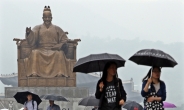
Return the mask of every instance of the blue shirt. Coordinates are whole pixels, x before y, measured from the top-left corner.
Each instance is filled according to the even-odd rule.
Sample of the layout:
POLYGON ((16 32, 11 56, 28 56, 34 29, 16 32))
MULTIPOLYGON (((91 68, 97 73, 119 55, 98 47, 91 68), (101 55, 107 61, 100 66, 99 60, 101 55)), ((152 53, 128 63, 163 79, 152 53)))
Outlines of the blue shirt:
POLYGON ((50 104, 47 108, 47 110, 60 110, 60 107, 58 105, 54 104, 52 105, 54 106, 50 106, 50 104))
MULTIPOLYGON (((157 92, 157 94, 156 92, 157 97, 161 97, 161 103, 164 103, 162 102, 166 100, 166 86, 164 82, 162 81, 160 81, 160 88, 157 92)), ((152 91, 151 90, 149 87, 148 92, 146 92, 145 93, 144 88, 147 82, 147 80, 145 80, 142 85, 142 88, 141 93, 142 97, 146 97, 148 95, 150 95, 148 94, 152 91)), ((150 83, 151 88, 155 90, 155 88, 152 82, 151 85, 150 83)))

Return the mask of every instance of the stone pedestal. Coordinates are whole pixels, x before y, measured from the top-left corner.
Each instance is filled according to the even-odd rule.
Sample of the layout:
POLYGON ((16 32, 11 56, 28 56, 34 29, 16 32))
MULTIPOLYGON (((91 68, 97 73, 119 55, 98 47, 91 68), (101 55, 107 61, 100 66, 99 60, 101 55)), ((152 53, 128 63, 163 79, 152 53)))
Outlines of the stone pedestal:
POLYGON ((71 87, 5 87, 5 98, 13 98, 14 95, 18 92, 25 91, 29 91, 34 93, 40 96, 42 95, 49 94, 54 94, 61 95, 67 98, 83 98, 88 96, 89 94, 89 90, 87 88, 71 87))
POLYGON ((49 78, 35 77, 29 77, 19 78, 19 83, 18 81, 19 87, 75 87, 76 85, 76 76, 73 72, 73 76, 72 78, 60 77, 49 78))

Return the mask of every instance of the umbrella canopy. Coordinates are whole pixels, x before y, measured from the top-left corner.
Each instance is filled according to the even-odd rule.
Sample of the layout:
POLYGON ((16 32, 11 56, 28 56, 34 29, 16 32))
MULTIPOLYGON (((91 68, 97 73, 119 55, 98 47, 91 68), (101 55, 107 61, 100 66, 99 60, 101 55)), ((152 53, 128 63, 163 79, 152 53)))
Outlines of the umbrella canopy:
POLYGON ((173 104, 168 102, 163 102, 164 104, 164 106, 162 107, 167 108, 175 108, 177 107, 173 104))
POLYGON ((46 100, 60 101, 64 101, 69 102, 65 97, 56 95, 48 94, 47 95, 43 95, 39 97, 46 100))
POLYGON ((32 94, 32 100, 36 101, 38 106, 42 101, 38 95, 28 91, 24 91, 22 92, 17 92, 14 96, 14 97, 18 103, 23 104, 27 101, 27 96, 28 94, 32 94))
POLYGON ((168 54, 160 50, 152 49, 145 49, 141 50, 136 53, 131 57, 128 59, 140 65, 152 66, 167 67, 173 67, 178 64, 177 63, 169 54, 168 54))
POLYGON ((98 106, 99 104, 99 99, 96 99, 95 96, 91 96, 84 98, 80 101, 79 101, 78 105, 79 103, 79 105, 88 106, 98 106))
POLYGON ((74 67, 73 72, 80 72, 85 73, 96 72, 103 71, 104 67, 107 62, 112 61, 116 62, 117 66, 117 67, 121 67, 124 66, 125 62, 125 60, 121 57, 119 55, 115 54, 101 53, 103 54, 92 54, 90 55, 79 59, 74 67))
POLYGON ((143 107, 138 103, 134 101, 129 101, 125 102, 125 103, 122 107, 128 110, 143 110, 143 107))

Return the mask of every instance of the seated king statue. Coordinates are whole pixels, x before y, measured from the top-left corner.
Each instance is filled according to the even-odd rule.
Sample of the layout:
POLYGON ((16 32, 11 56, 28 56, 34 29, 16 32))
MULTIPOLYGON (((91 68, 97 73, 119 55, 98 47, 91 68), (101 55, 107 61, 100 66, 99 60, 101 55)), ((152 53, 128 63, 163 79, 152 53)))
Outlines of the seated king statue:
POLYGON ((43 18, 43 24, 35 26, 33 29, 27 27, 26 30, 26 39, 28 43, 32 48, 33 49, 28 58, 24 59, 25 63, 26 70, 27 76, 41 77, 49 78, 61 76, 68 77, 67 72, 67 61, 66 56, 63 50, 63 48, 67 48, 67 44, 66 43, 68 39, 65 32, 59 27, 51 23, 52 19, 52 15, 50 7, 45 6, 44 10, 43 11, 43 15, 42 20, 43 18))

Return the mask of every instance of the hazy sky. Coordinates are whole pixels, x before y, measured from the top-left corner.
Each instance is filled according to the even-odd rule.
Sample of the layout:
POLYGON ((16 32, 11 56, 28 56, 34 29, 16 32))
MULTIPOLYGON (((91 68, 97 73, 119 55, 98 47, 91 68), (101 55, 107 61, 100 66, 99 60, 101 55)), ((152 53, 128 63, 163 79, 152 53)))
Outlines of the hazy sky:
POLYGON ((53 23, 58 25, 63 28, 63 30, 67 31, 71 34, 72 38, 81 37, 81 35, 89 34, 96 37, 111 38, 132 39, 138 37, 142 40, 162 41, 166 43, 177 42, 184 42, 184 0, 64 0, 56 0, 52 1, 42 0, 37 1, 37 0, 26 1, 22 0, 1 0, 0 6, 1 18, 1 28, 0 33, 3 33, 3 37, 1 37, 1 42, 8 39, 6 37, 18 37, 20 38, 24 36, 25 27, 28 26, 34 27, 36 25, 42 23, 42 13, 44 5, 50 5, 53 15, 53 23), (8 31, 10 36, 5 35, 8 31))

